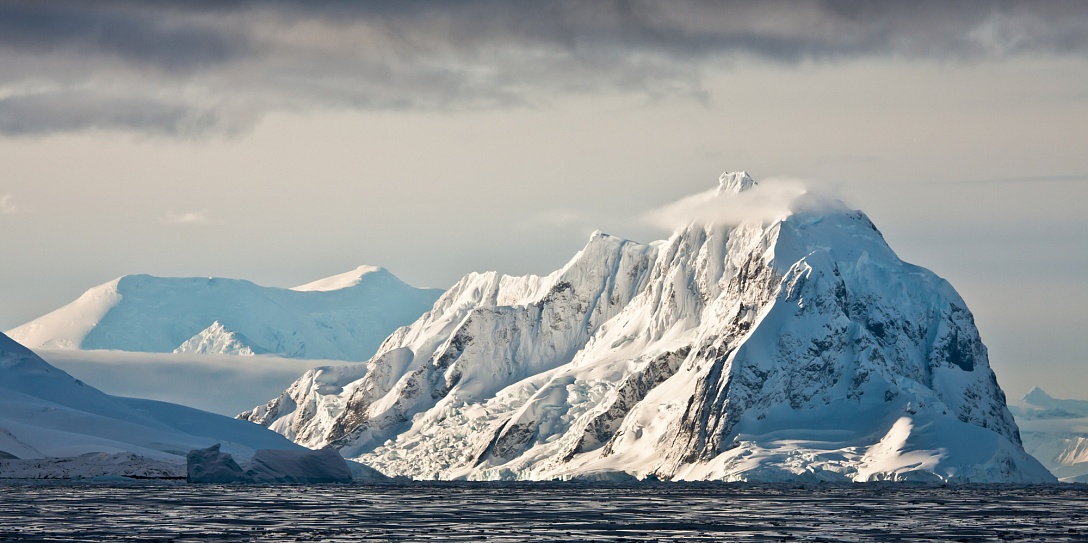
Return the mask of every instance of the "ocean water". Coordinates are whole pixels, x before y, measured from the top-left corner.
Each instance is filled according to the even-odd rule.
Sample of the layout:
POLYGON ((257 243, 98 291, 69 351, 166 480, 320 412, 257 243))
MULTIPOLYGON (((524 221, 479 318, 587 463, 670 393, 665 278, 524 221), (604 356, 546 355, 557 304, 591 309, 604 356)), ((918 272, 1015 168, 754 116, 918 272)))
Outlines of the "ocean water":
POLYGON ((138 541, 161 542, 264 541, 919 541, 1088 541, 1088 485, 1026 486, 812 485, 766 485, 669 483, 636 485, 556 483, 425 483, 378 485, 261 486, 257 485, 188 485, 178 482, 0 482, 0 541, 138 541))

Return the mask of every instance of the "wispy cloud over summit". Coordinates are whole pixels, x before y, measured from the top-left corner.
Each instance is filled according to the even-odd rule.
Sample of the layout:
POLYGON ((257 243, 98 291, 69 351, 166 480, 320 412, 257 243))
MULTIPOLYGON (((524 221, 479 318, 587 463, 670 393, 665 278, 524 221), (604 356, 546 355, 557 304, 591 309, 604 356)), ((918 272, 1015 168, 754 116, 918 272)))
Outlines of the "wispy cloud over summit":
POLYGON ((198 225, 219 222, 211 217, 208 211, 189 211, 191 212, 173 213, 168 214, 165 220, 166 224, 179 225, 198 225))
POLYGON ((20 211, 14 202, 14 197, 10 194, 0 194, 0 214, 14 214, 20 211))
POLYGON ((708 65, 724 65, 739 57, 783 63, 826 62, 878 57, 965 61, 1021 55, 1088 55, 1088 4, 1073 2, 719 2, 681 1, 664 3, 623 1, 520 3, 489 1, 445 2, 327 2, 149 3, 117 0, 97 3, 13 1, 0 4, 0 134, 29 135, 93 129, 185 136, 244 131, 269 112, 320 109, 473 109, 547 103, 551 97, 568 94, 623 93, 653 97, 678 94, 704 100, 703 78, 708 65))
POLYGON ((693 222, 701 224, 713 223, 735 225, 749 220, 764 221, 778 219, 794 210, 799 198, 806 195, 819 195, 819 201, 832 199, 823 188, 813 188, 812 183, 792 178, 773 177, 762 180, 750 188, 739 193, 723 192, 716 188, 688 196, 644 213, 642 217, 646 223, 667 231, 677 229, 693 222))

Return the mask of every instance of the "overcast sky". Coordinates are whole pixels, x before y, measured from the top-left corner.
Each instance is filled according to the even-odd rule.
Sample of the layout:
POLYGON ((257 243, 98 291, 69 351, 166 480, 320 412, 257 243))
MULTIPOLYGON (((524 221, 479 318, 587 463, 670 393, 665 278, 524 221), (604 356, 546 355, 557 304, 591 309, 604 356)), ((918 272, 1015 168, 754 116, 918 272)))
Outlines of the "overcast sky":
POLYGON ((669 234, 639 219, 648 210, 715 186, 722 170, 748 170, 756 179, 782 175, 822 183, 871 216, 899 255, 950 280, 972 307, 1002 386, 1015 398, 1037 383, 1056 395, 1088 399, 1088 363, 1082 346, 1088 314, 1088 150, 1088 4, 1081 2, 365 2, 178 2, 1 2, 0 8, 0 329, 8 329, 70 302, 86 289, 128 273, 242 277, 264 285, 291 286, 367 264, 383 265, 413 285, 447 287, 466 272, 547 273, 565 263, 596 228, 644 242, 669 234))

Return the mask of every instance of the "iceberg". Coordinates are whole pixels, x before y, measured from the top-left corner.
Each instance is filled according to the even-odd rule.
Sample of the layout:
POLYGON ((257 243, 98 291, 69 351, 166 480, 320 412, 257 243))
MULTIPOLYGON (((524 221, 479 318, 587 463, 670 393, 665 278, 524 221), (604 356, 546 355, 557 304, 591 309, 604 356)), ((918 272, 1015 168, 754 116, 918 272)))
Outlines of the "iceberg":
POLYGON ((252 459, 243 467, 236 463, 231 454, 220 452, 220 443, 207 448, 192 450, 187 455, 187 481, 191 483, 249 483, 284 484, 349 483, 353 481, 352 469, 335 449, 327 448, 319 450, 273 450, 265 449, 256 451, 252 459))

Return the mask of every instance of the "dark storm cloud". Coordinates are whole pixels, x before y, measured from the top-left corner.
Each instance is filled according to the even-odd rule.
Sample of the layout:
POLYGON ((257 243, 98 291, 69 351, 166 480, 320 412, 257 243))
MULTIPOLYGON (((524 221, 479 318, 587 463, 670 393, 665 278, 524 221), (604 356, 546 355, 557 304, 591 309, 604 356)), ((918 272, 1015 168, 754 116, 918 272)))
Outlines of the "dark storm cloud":
POLYGON ((135 67, 173 71, 189 71, 225 61, 230 58, 251 54, 245 34, 213 25, 214 14, 183 10, 151 3, 85 2, 17 2, 0 2, 0 44, 4 55, 33 55, 56 51, 67 51, 76 56, 90 60, 100 56, 114 57, 135 67))
POLYGON ((201 134, 213 127, 223 130, 228 129, 214 117, 214 112, 200 110, 172 100, 159 101, 138 96, 110 96, 94 92, 62 91, 58 92, 44 92, 0 98, 0 133, 15 135, 39 135, 92 126, 103 129, 115 129, 164 134, 181 137, 201 134))
POLYGON ((1023 55, 1087 55, 1088 4, 1077 2, 608 2, 579 2, 119 2, 0 2, 0 131, 7 134, 37 134, 94 128, 183 135, 243 130, 267 111, 316 108, 407 109, 491 108, 519 104, 536 105, 562 94, 623 93, 650 97, 679 94, 705 100, 700 75, 742 57, 782 63, 823 62, 870 58, 899 58, 958 62, 1023 55))

